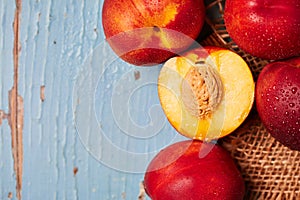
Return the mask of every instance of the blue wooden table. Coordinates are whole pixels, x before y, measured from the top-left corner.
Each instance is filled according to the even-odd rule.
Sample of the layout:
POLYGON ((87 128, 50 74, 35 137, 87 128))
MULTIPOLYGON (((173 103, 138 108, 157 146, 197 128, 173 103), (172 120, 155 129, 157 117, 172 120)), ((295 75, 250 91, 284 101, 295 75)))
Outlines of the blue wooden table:
POLYGON ((38 0, 17 1, 1 0, 0 5, 0 113, 1 120, 0 133, 0 199, 24 199, 28 200, 51 199, 97 199, 104 200, 139 199, 146 199, 141 188, 144 172, 149 161, 162 148, 178 140, 184 139, 176 133, 167 121, 159 105, 156 87, 156 81, 161 66, 146 68, 136 67, 126 64, 115 56, 106 43, 101 23, 101 11, 103 1, 53 0, 46 1, 38 0))

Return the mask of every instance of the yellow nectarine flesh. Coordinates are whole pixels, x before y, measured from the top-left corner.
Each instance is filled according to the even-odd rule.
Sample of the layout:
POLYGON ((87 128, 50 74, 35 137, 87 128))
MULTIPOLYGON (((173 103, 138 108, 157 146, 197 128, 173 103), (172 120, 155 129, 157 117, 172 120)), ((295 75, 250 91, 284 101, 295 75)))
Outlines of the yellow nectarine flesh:
POLYGON ((214 47, 202 47, 190 51, 183 55, 171 58, 163 66, 159 76, 158 85, 158 91, 161 105, 169 121, 179 133, 189 138, 208 141, 226 136, 235 130, 245 119, 248 115, 252 107, 254 99, 254 81, 250 69, 244 60, 238 55, 230 50, 214 47))

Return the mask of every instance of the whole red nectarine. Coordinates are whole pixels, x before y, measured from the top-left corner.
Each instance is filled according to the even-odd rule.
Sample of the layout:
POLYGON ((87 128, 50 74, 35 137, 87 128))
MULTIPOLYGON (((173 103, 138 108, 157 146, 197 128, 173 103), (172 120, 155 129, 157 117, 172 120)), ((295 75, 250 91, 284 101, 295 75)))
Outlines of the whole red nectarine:
POLYGON ((211 143, 204 143, 199 140, 189 140, 187 141, 178 142, 169 146, 157 154, 155 158, 150 163, 145 174, 144 182, 146 193, 150 196, 152 200, 219 200, 239 200, 243 199, 245 188, 241 174, 229 153, 219 145, 211 143))
POLYGON ((299 57, 287 60, 275 62, 271 63, 264 67, 258 78, 256 88, 256 104, 259 115, 263 123, 273 137, 277 139, 278 141, 292 149, 300 151, 300 57, 299 57))
POLYGON ((103 5, 102 18, 103 29, 108 42, 117 55, 127 62, 136 65, 153 65, 163 62, 175 54, 184 50, 192 44, 199 34, 204 23, 205 15, 205 8, 203 0, 162 0, 158 1, 150 0, 136 0, 132 1, 126 0, 105 0, 103 5))
POLYGON ((300 55, 300 1, 298 0, 226 0, 225 4, 224 17, 226 28, 230 36, 237 45, 242 49, 252 55, 266 59, 275 60, 287 58, 300 55))

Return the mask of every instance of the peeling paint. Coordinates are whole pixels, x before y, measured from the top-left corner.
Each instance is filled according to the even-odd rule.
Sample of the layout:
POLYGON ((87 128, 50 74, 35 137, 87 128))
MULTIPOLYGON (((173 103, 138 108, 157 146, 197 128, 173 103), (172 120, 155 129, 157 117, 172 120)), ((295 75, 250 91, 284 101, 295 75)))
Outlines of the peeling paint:
POLYGON ((13 197, 13 196, 12 192, 9 192, 8 195, 8 199, 12 199, 13 197))
POLYGON ((73 174, 75 177, 78 171, 78 167, 74 167, 73 170, 73 174))
POLYGON ((138 200, 146 200, 146 192, 145 191, 144 182, 141 182, 139 185, 140 190, 138 191, 140 191, 138 196, 138 200))
POLYGON ((45 99, 45 86, 44 85, 40 87, 40 98, 43 103, 45 99))
POLYGON ((2 110, 0 110, 0 127, 2 124, 3 120, 8 118, 8 115, 2 110))
POLYGON ((0 125, 2 125, 2 122, 4 118, 4 111, 0 110, 0 125))
POLYGON ((12 147, 12 151, 14 162, 14 169, 16 176, 16 185, 17 199, 21 200, 22 181, 23 169, 23 117, 24 119, 23 113, 24 115, 23 101, 22 97, 18 95, 16 97, 16 90, 14 86, 13 88, 9 93, 9 107, 10 111, 9 118, 9 123, 11 130, 12 147))
POLYGON ((134 71, 134 75, 135 79, 136 80, 140 79, 140 71, 134 71))
POLYGON ((9 92, 9 117, 8 119, 11 130, 12 150, 13 157, 14 163, 14 169, 16 176, 16 196, 18 200, 21 200, 22 183, 23 167, 23 124, 24 116, 23 99, 18 93, 18 77, 19 59, 19 55, 21 48, 19 40, 20 36, 20 26, 21 4, 22 4, 21 0, 15 0, 16 5, 15 16, 13 25, 14 33, 14 45, 13 52, 14 74, 14 81, 12 89, 9 92))
POLYGON ((122 194, 121 195, 123 200, 126 200, 126 192, 122 192, 122 194))

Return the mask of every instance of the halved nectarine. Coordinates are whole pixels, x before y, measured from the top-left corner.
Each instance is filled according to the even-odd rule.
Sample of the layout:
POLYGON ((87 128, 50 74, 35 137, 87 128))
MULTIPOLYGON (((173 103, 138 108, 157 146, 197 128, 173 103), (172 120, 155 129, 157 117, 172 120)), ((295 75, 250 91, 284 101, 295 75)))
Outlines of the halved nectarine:
POLYGON ((158 85, 158 92, 161 105, 169 121, 179 133, 189 138, 198 139, 208 141, 220 138, 229 134, 235 130, 245 119, 248 115, 252 107, 254 99, 254 81, 250 70, 247 64, 238 54, 226 49, 215 47, 200 47, 192 50, 181 56, 174 57, 168 60, 163 66, 159 76, 158 85))

